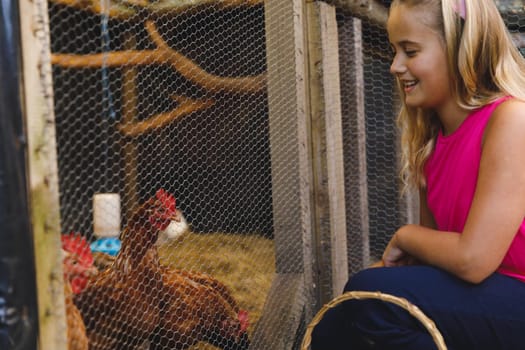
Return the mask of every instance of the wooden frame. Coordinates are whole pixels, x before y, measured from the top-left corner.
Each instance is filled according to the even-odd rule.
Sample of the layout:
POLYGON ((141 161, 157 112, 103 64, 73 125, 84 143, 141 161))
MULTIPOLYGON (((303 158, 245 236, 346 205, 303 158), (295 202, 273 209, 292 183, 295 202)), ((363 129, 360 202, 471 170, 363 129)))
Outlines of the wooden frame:
POLYGON ((345 188, 347 208, 346 212, 347 226, 347 242, 348 252, 353 250, 354 254, 348 254, 348 266, 350 275, 370 264, 369 247, 369 230, 368 191, 366 149, 366 137, 364 77, 363 64, 362 21, 356 17, 342 22, 339 28, 340 48, 341 52, 340 59, 342 67, 340 74, 342 89, 341 94, 346 97, 342 100, 342 110, 343 128, 345 133, 344 152, 344 162, 347 166, 345 177, 345 188), (355 247, 351 245, 355 242, 360 242, 361 246, 355 247), (349 70, 348 67, 355 67, 349 70))
POLYGON ((21 24, 22 42, 25 109, 28 143, 28 178, 30 190, 30 201, 32 225, 34 237, 37 294, 39 314, 39 349, 67 350, 66 335, 67 329, 66 324, 62 265, 60 229, 56 143, 49 42, 47 2, 40 0, 19 0, 21 24))
POLYGON ((256 328, 253 340, 254 349, 292 349, 302 331, 301 322, 312 317, 319 306, 339 293, 348 278, 346 246, 346 232, 341 111, 336 14, 335 8, 324 3, 295 0, 284 3, 280 0, 270 0, 265 3, 267 54, 267 76, 272 167, 272 190, 277 273, 262 316, 256 328))

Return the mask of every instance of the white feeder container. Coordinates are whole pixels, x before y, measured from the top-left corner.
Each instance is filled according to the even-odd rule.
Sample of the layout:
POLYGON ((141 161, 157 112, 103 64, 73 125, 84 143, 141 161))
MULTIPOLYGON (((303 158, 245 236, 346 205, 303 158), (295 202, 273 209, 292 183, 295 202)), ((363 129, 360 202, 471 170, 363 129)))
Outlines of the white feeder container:
POLYGON ((120 199, 120 195, 116 193, 98 193, 93 196, 93 217, 94 235, 99 238, 106 237, 118 237, 120 233, 121 216, 120 199))

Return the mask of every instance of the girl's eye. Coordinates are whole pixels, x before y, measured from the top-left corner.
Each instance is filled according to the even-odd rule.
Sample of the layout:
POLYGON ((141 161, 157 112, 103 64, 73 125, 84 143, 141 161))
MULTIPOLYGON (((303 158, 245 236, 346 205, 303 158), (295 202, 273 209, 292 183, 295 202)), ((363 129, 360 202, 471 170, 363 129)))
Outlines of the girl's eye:
POLYGON ((396 53, 396 51, 394 47, 392 46, 390 46, 390 53, 393 55, 397 54, 396 53))
POLYGON ((396 55, 396 51, 392 49, 393 50, 388 51, 387 53, 387 57, 391 60, 393 60, 394 59, 396 55))
POLYGON ((409 57, 412 57, 416 55, 416 51, 414 50, 405 50, 405 54, 409 57))

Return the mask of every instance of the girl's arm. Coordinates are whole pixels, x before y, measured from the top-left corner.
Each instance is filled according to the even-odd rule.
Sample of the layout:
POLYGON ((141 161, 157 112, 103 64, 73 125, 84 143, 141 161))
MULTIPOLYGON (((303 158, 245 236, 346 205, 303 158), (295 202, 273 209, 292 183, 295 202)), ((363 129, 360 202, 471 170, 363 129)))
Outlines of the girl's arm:
POLYGON ((437 227, 433 216, 429 209, 427 204, 426 191, 425 189, 420 189, 419 194, 420 222, 418 223, 422 226, 430 228, 435 228, 437 227))
MULTIPOLYGON (((463 233, 436 231, 435 226, 409 225, 401 227, 394 235, 384 252, 383 259, 386 266, 395 266, 400 251, 413 256, 422 262, 442 268, 467 281, 475 283, 481 282, 498 268, 525 216, 525 102, 510 100, 503 103, 494 111, 485 133, 477 185, 471 208, 464 229, 463 233)), ((422 215, 423 225, 428 219, 422 215)))
MULTIPOLYGON (((400 266, 413 265, 422 263, 418 259, 401 249, 390 244, 388 247, 388 254, 383 254, 383 258, 379 261, 372 264, 368 267, 400 266), (385 260, 386 255, 387 257, 386 263, 385 260)), ((419 192, 419 225, 425 227, 432 228, 436 228, 435 220, 427 205, 426 194, 426 190, 422 189, 419 192)))

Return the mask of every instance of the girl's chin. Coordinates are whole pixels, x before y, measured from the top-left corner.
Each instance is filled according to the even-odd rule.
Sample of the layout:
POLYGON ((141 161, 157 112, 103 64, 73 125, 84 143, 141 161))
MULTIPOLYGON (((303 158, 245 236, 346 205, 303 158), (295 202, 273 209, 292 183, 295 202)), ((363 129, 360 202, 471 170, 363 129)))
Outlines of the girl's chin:
POLYGON ((408 107, 417 108, 415 107, 420 107, 423 105, 423 101, 421 101, 421 99, 413 95, 405 95, 405 103, 408 107))

